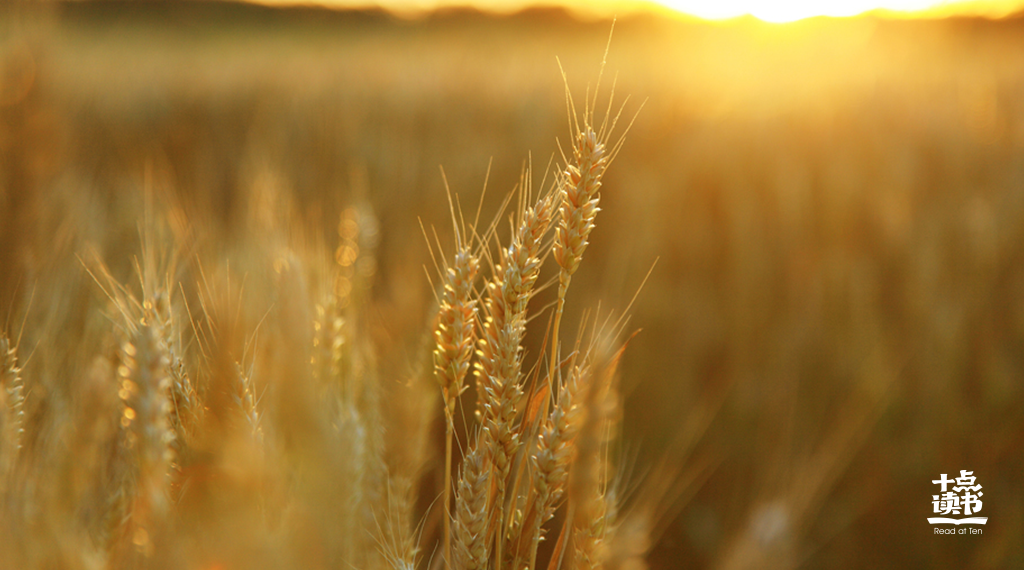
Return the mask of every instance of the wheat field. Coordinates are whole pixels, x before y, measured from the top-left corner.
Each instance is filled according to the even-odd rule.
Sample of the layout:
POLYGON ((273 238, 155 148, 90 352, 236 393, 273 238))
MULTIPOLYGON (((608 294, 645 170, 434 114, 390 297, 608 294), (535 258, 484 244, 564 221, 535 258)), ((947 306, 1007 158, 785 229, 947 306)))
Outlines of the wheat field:
POLYGON ((405 20, 377 12, 275 9, 237 3, 108 2, 12 3, 0 13, 0 568, 336 569, 1024 568, 1024 146, 1024 20, 815 20, 780 26, 744 21, 718 25, 636 14, 611 23, 540 9, 503 17, 456 10, 405 20), (983 534, 942 537, 931 532, 933 479, 972 470, 984 488, 983 534))

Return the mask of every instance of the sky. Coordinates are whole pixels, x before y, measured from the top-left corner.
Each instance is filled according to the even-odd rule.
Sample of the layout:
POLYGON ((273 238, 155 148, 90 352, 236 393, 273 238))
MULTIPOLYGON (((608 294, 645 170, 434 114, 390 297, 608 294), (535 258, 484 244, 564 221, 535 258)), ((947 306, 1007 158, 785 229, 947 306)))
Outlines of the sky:
POLYGON ((893 17, 942 17, 954 15, 1001 17, 1024 10, 1024 0, 333 0, 332 0, 259 0, 270 4, 309 3, 348 7, 365 7, 378 6, 406 13, 428 12, 440 7, 470 6, 502 12, 510 12, 532 6, 563 6, 586 13, 597 15, 623 14, 639 10, 656 10, 673 12, 710 20, 719 20, 748 15, 770 22, 787 22, 815 16, 849 17, 873 11, 893 17))

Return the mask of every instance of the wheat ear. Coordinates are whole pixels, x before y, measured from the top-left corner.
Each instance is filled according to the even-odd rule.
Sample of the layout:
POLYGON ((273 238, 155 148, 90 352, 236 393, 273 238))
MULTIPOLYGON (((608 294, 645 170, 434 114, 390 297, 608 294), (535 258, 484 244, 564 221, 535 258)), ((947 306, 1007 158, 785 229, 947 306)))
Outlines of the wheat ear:
POLYGON ((584 414, 579 433, 575 441, 576 457, 567 483, 569 499, 573 506, 571 520, 575 562, 573 567, 578 570, 593 570, 601 568, 607 552, 606 538, 612 527, 617 506, 614 494, 608 491, 609 470, 608 451, 612 420, 618 406, 616 389, 613 383, 618 355, 608 360, 602 355, 598 360, 592 382, 587 388, 584 400, 584 414))
POLYGON ((122 401, 121 425, 124 430, 124 445, 135 458, 136 480, 135 498, 132 508, 132 542, 143 552, 152 552, 151 533, 168 512, 168 479, 173 455, 170 445, 175 437, 170 425, 171 404, 168 397, 171 379, 167 373, 168 365, 167 355, 152 325, 142 324, 131 335, 130 339, 122 344, 120 351, 119 382, 119 396, 122 401))
POLYGON ((560 388, 557 400, 538 437, 537 450, 531 458, 534 469, 532 479, 534 493, 532 506, 528 511, 520 541, 520 552, 526 546, 530 569, 535 568, 537 548, 542 538, 542 525, 552 518, 564 491, 574 453, 574 441, 581 427, 583 418, 583 408, 580 400, 581 392, 588 382, 589 373, 580 367, 575 367, 560 388), (523 539, 530 541, 523 545, 523 539))
POLYGON ((176 491, 180 491, 184 472, 182 462, 188 460, 195 430, 200 423, 203 408, 197 390, 189 375, 184 361, 180 338, 172 315, 170 282, 161 287, 157 287, 142 304, 143 314, 147 322, 153 324, 158 335, 158 340, 166 354, 167 360, 167 371, 170 378, 169 399, 171 406, 168 418, 170 427, 175 434, 171 445, 174 461, 171 470, 175 472, 174 485, 176 491))
POLYGON ((17 351, 5 334, 0 333, 0 404, 5 409, 0 409, 0 426, 3 430, 0 442, 0 491, 6 486, 8 477, 16 462, 23 444, 24 428, 24 404, 25 400, 24 385, 17 357, 17 351))
POLYGON ((477 353, 476 374, 480 403, 485 404, 489 399, 488 390, 497 393, 501 391, 503 384, 518 380, 520 347, 525 330, 526 309, 540 272, 542 240, 552 221, 555 199, 551 194, 539 199, 535 205, 525 211, 520 225, 511 245, 501 251, 500 263, 495 270, 495 275, 486 287, 487 296, 484 302, 484 319, 481 325, 481 336, 477 353))
POLYGON ((494 278, 488 283, 476 367, 477 385, 481 399, 483 432, 477 446, 486 450, 490 462, 496 470, 493 476, 496 482, 494 495, 489 502, 497 516, 488 532, 488 541, 496 535, 495 545, 497 560, 502 556, 504 517, 502 510, 510 464, 520 444, 514 423, 517 403, 521 397, 522 342, 526 329, 526 310, 540 272, 542 242, 552 220, 555 201, 550 193, 540 198, 533 206, 524 210, 520 224, 508 248, 501 251, 500 263, 496 266, 494 278))
POLYGON ((475 446, 464 458, 456 499, 456 514, 454 522, 455 563, 454 567, 460 570, 487 570, 490 543, 487 539, 488 515, 488 494, 490 486, 490 478, 486 466, 483 449, 475 446))
POLYGON ((254 444, 258 447, 262 447, 264 440, 262 424, 262 416, 258 411, 252 375, 252 369, 245 370, 240 363, 235 362, 235 372, 233 386, 232 400, 244 416, 248 431, 254 444))
POLYGON ((442 388, 446 413, 450 418, 454 413, 456 401, 465 390, 464 379, 469 367, 475 335, 474 327, 476 312, 476 301, 473 297, 473 284, 479 271, 479 259, 466 247, 461 247, 456 254, 452 266, 445 269, 442 294, 438 317, 438 324, 435 332, 436 348, 434 352, 434 362, 435 374, 442 388))
POLYGON ((443 288, 438 315, 438 322, 435 331, 434 371, 441 388, 445 407, 446 429, 445 472, 444 485, 444 543, 446 563, 451 565, 451 470, 455 407, 458 399, 465 390, 464 379, 469 368, 475 336, 476 302, 474 298, 474 284, 479 268, 479 259, 463 244, 456 252, 452 265, 445 268, 443 274, 443 288))
POLYGON ((559 212, 559 222, 553 247, 553 255, 560 268, 557 302, 552 333, 552 348, 550 374, 555 375, 559 358, 558 346, 560 322, 563 313, 566 293, 572 277, 578 268, 593 228, 600 198, 599 191, 609 159, 605 143, 586 121, 582 130, 577 129, 573 151, 573 162, 567 165, 560 177, 561 206, 559 212))

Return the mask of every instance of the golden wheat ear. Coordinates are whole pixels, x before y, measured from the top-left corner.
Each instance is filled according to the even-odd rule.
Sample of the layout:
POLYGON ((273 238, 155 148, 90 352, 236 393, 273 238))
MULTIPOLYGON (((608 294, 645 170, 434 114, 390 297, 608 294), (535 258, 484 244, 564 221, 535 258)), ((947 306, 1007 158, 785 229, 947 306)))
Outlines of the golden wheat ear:
POLYGON ((444 395, 446 415, 453 419, 456 400, 465 391, 464 380, 469 368, 475 336, 476 303, 473 286, 479 269, 479 259, 464 245, 456 252, 451 265, 445 268, 442 283, 443 288, 438 315, 438 324, 435 332, 436 348, 434 352, 434 370, 444 395))
POLYGON ((602 567, 608 554, 608 539, 615 525, 618 503, 611 477, 613 470, 611 447, 616 430, 615 423, 619 413, 619 399, 617 387, 617 367, 626 345, 613 352, 608 346, 608 338, 598 338, 585 355, 586 363, 593 371, 581 397, 582 410, 580 427, 574 443, 575 455, 566 486, 569 508, 566 524, 571 526, 571 538, 572 552, 565 554, 574 558, 573 568, 590 570, 602 567))
POLYGON ((154 541, 165 523, 170 510, 169 483, 173 454, 171 446, 175 436, 170 424, 171 404, 169 397, 171 379, 168 373, 168 359, 165 348, 159 341, 158 333, 152 325, 142 324, 130 332, 119 351, 120 361, 118 368, 118 395, 122 401, 121 423, 123 436, 122 443, 132 460, 131 476, 134 482, 134 495, 130 502, 127 538, 137 550, 147 556, 152 554, 154 541))
POLYGON ((532 471, 530 481, 532 485, 531 502, 525 513, 521 534, 516 548, 515 557, 517 565, 528 560, 530 569, 536 566, 537 549, 544 536, 543 527, 554 515, 564 495, 570 467, 575 453, 574 442, 582 424, 584 409, 581 400, 583 390, 590 382, 590 370, 575 366, 559 390, 556 402, 549 416, 544 420, 541 432, 538 436, 536 449, 530 457, 532 471))
POLYGON ((523 194, 517 213, 518 225, 514 230, 510 245, 499 248, 493 274, 487 285, 477 353, 476 371, 479 417, 484 430, 473 445, 482 449, 493 468, 491 475, 495 487, 489 502, 491 522, 486 540, 494 543, 495 560, 504 558, 505 530, 510 523, 510 508, 506 509, 507 489, 512 466, 521 444, 521 425, 516 422, 522 397, 523 342, 526 332, 528 304, 533 295, 545 255, 544 239, 553 218, 555 199, 552 192, 547 192, 529 206, 529 170, 524 173, 523 194))
POLYGON ((581 112, 577 112, 568 84, 568 80, 563 70, 572 144, 571 151, 567 158, 563 150, 564 169, 557 176, 560 200, 558 220, 552 254, 560 268, 558 280, 559 284, 552 338, 550 369, 552 375, 556 375, 559 358, 559 333, 567 289, 582 260, 599 211, 600 193, 605 173, 619 152, 633 123, 629 122, 621 134, 613 135, 628 99, 621 104, 617 111, 613 111, 614 98, 614 83, 608 97, 607 107, 599 125, 595 117, 595 109, 600 88, 600 83, 611 39, 609 33, 609 45, 606 49, 593 99, 588 96, 581 112))
POLYGON ((17 460, 23 445, 25 420, 25 398, 24 383, 18 361, 17 350, 5 333, 0 333, 0 430, 0 479, 0 492, 6 487, 6 481, 17 460))
POLYGON ((418 552, 419 532, 423 527, 412 523, 412 504, 414 493, 411 480, 405 476, 393 477, 387 474, 385 507, 382 511, 383 525, 380 519, 375 520, 378 551, 387 567, 393 570, 415 570, 418 552))
POLYGON ((434 236, 440 263, 427 237, 428 247, 440 280, 440 294, 437 298, 438 308, 434 333, 433 370, 442 394, 446 427, 443 490, 443 535, 442 542, 444 563, 450 568, 452 563, 452 519, 451 508, 453 444, 457 403, 466 389, 464 381, 470 367, 476 338, 477 300, 475 284, 480 268, 480 258, 473 246, 475 227, 467 229, 462 218, 461 207, 457 207, 442 169, 456 245, 454 254, 450 260, 443 255, 443 250, 435 232, 434 236))
POLYGON ((462 466, 456 498, 456 511, 454 519, 453 553, 454 559, 448 561, 449 566, 463 570, 487 570, 491 550, 487 535, 490 517, 488 509, 488 496, 491 486, 491 476, 487 469, 484 450, 474 446, 465 457, 462 466))
POLYGON ((264 436, 262 424, 262 416, 257 407, 257 399, 253 379, 253 372, 251 366, 247 371, 240 363, 235 362, 235 374, 232 378, 234 391, 231 395, 234 403, 245 419, 246 430, 251 437, 255 446, 262 446, 264 442, 264 436))
POLYGON ((458 399, 465 392, 464 380, 469 368, 475 336, 476 305, 474 284, 479 268, 479 261, 467 245, 461 245, 457 251, 450 266, 444 268, 442 276, 442 291, 435 332, 434 371, 443 395, 446 427, 444 497, 444 534, 445 556, 449 564, 451 559, 451 534, 450 525, 452 441, 455 429, 455 412, 458 399))

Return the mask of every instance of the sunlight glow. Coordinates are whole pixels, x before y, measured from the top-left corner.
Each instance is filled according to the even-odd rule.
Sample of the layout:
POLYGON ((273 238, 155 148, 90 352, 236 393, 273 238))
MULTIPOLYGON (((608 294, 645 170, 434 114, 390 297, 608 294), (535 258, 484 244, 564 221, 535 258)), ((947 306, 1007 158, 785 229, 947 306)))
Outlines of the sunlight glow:
POLYGON ((972 15, 994 17, 1003 17, 1021 9, 1021 2, 1012 0, 814 0, 719 0, 712 2, 701 0, 658 0, 659 4, 681 13, 709 20, 722 20, 748 15, 767 22, 779 23, 790 22, 817 16, 848 17, 877 11, 891 15, 910 17, 940 17, 954 15, 972 15))
POLYGON ((722 0, 715 2, 705 2, 701 0, 667 0, 662 3, 678 11, 707 19, 725 19, 749 14, 764 21, 773 22, 789 22, 813 16, 853 16, 881 7, 902 11, 915 11, 927 8, 933 3, 928 0, 891 0, 880 7, 878 0, 835 0, 828 2, 817 0, 795 0, 767 2, 755 0, 722 0))

